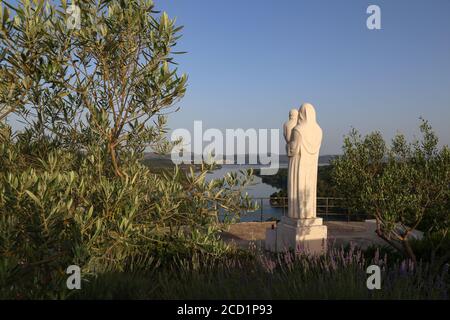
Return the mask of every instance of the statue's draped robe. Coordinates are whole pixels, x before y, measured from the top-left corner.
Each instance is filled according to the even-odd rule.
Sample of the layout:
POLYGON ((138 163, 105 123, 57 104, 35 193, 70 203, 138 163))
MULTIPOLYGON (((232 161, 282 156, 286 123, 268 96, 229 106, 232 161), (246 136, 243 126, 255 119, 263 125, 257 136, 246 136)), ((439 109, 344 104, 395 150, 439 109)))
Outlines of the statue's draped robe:
MULTIPOLYGON (((287 143, 286 146, 286 152, 289 156, 289 142, 291 141, 293 128, 297 125, 298 119, 297 121, 297 116, 296 119, 292 119, 285 123, 284 126, 284 136, 287 143)), ((294 206, 291 203, 293 196, 292 192, 295 190, 289 186, 291 186, 291 176, 292 175, 288 174, 288 208, 292 208, 294 206)), ((289 157, 288 168, 289 172, 290 171, 292 167, 293 157, 289 157)))
MULTIPOLYGON (((299 173, 298 170, 299 170, 300 156, 301 155, 297 154, 289 157, 288 170, 288 187, 287 185, 288 193, 288 217, 296 218, 300 216, 300 211, 299 204, 297 199, 298 189, 298 181, 297 183, 299 173)), ((288 149, 291 144, 292 143, 288 144, 288 149)))
POLYGON ((312 106, 308 105, 300 109, 299 123, 292 131, 290 142, 288 146, 290 155, 289 162, 288 189, 288 216, 292 218, 316 218, 316 213, 317 175, 318 171, 318 161, 320 146, 322 138, 322 131, 315 120, 315 112, 312 106))

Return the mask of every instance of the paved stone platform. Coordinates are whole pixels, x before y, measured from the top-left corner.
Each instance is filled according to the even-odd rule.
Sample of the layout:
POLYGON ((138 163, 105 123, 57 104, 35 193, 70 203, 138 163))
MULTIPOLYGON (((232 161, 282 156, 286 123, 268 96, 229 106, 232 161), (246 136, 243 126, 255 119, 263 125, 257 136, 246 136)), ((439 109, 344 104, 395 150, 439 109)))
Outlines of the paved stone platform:
MULTIPOLYGON (((324 221, 324 225, 328 226, 328 238, 329 244, 333 244, 339 246, 348 244, 351 242, 360 247, 365 248, 371 245, 376 244, 386 245, 386 243, 376 235, 373 231, 368 229, 366 222, 352 222, 330 221, 324 221)), ((247 249, 252 242, 258 247, 264 248, 265 230, 275 224, 275 222, 243 222, 230 225, 228 230, 222 234, 222 239, 227 242, 247 249)))

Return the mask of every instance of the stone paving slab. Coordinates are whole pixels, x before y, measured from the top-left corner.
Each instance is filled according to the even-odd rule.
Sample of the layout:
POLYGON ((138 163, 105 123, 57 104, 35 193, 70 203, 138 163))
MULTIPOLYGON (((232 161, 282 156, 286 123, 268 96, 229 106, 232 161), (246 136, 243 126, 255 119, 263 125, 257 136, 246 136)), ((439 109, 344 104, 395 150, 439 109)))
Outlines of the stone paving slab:
MULTIPOLYGON (((325 221, 324 223, 328 228, 328 240, 333 244, 338 246, 348 244, 351 242, 360 247, 365 248, 371 245, 376 244, 385 245, 386 243, 375 234, 372 230, 368 230, 367 226, 365 222, 353 222, 331 221, 325 221)), ((227 242, 247 249, 252 242, 259 247, 264 247, 265 233, 266 229, 276 225, 276 222, 243 222, 230 225, 227 231, 222 233, 222 239, 227 242)))

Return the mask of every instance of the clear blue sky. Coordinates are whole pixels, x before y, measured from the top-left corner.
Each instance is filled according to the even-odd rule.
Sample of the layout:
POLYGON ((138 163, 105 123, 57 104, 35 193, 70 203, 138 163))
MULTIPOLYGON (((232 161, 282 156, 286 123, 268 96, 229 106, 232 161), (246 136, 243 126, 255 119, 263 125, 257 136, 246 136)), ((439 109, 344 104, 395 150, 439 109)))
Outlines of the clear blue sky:
MULTIPOLYGON (((352 126, 364 133, 379 129, 388 140, 399 130, 411 138, 418 133, 419 116, 428 119, 444 144, 450 144, 450 0, 339 0, 159 0, 155 0, 157 9, 165 11, 185 27, 176 51, 189 51, 184 55, 177 56, 180 70, 189 75, 187 95, 179 104, 181 110, 169 117, 169 126, 173 129, 181 128, 192 129, 194 120, 202 120, 205 128, 281 128, 291 108, 300 106, 301 102, 310 102, 315 105, 319 122, 324 132, 321 154, 340 153, 344 133, 348 133, 352 126), (379 5, 382 13, 382 30, 370 30, 366 29, 367 7, 371 4, 379 5)), ((281 152, 285 148, 282 141, 281 152)))
POLYGON ((288 111, 304 102, 311 102, 316 106, 319 122, 325 132, 321 154, 332 154, 340 152, 344 134, 353 126, 365 133, 379 129, 388 140, 398 131, 405 133, 409 138, 418 133, 418 117, 422 116, 430 121, 443 143, 450 145, 450 0, 395 1, 333 0, 328 1, 270 0, 192 0, 156 0, 157 9, 163 10, 185 27, 178 49, 189 53, 177 57, 180 70, 190 75, 186 97, 179 104, 181 111, 170 116, 170 128, 193 128, 193 120, 202 120, 205 127, 224 128, 280 128, 287 117, 288 111), (379 5, 382 13, 382 30, 371 31, 366 28, 366 9, 371 4, 379 5))

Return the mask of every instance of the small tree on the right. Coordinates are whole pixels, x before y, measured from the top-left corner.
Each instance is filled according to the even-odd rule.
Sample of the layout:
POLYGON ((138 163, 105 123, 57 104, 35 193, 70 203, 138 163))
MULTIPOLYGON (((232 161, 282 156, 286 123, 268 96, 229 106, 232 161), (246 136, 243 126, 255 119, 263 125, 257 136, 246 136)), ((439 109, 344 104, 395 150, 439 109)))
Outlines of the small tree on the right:
POLYGON ((345 196, 350 208, 356 211, 363 211, 376 217, 376 234, 410 259, 416 262, 416 257, 410 243, 412 231, 420 227, 422 231, 439 234, 445 237, 449 229, 450 223, 450 150, 448 146, 438 147, 438 138, 427 121, 422 119, 420 127, 421 138, 411 143, 407 142, 404 135, 396 134, 389 147, 379 132, 375 132, 362 137, 358 131, 354 129, 344 138, 343 154, 333 161, 333 178, 341 194, 345 196))

